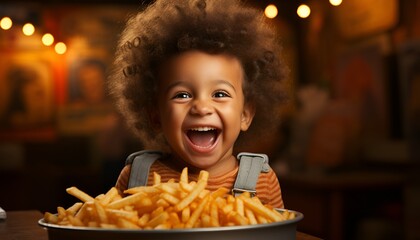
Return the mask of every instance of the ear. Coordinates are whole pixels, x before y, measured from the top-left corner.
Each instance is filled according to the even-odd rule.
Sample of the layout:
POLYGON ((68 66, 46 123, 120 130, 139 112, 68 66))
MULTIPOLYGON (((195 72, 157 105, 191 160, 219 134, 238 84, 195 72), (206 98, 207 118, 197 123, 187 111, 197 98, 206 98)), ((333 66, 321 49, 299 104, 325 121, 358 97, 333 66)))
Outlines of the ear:
POLYGON ((244 106, 243 113, 242 111, 241 118, 241 130, 243 131, 247 131, 252 122, 253 119, 255 115, 256 110, 254 104, 246 103, 244 106))

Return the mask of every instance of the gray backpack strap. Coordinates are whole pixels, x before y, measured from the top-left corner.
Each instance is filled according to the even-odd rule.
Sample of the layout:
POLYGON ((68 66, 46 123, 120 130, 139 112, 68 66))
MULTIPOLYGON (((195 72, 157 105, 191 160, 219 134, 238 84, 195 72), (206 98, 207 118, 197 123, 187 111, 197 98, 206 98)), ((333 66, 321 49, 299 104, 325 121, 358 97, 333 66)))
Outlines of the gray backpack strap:
POLYGON ((258 154, 243 152, 244 153, 239 153, 237 157, 239 161, 239 168, 237 176, 231 193, 235 196, 239 195, 244 192, 250 192, 252 197, 256 195, 256 186, 260 172, 269 172, 270 168, 268 164, 268 156, 264 154, 258 154))
POLYGON ((131 169, 127 188, 130 188, 138 186, 143 186, 147 185, 148 177, 151 165, 155 162, 154 161, 162 156, 162 152, 158 151, 145 150, 137 152, 130 154, 126 161, 126 165, 131 163, 131 169))

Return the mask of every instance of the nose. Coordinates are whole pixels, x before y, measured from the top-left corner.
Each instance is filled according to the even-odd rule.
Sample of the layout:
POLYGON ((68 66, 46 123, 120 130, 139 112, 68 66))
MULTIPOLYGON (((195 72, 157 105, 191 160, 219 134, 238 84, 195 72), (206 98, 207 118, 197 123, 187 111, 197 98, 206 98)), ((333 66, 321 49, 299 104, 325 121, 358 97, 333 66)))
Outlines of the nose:
POLYGON ((214 109, 210 101, 209 100, 200 98, 201 99, 196 99, 194 100, 191 108, 190 111, 191 114, 196 115, 204 116, 213 113, 214 109))

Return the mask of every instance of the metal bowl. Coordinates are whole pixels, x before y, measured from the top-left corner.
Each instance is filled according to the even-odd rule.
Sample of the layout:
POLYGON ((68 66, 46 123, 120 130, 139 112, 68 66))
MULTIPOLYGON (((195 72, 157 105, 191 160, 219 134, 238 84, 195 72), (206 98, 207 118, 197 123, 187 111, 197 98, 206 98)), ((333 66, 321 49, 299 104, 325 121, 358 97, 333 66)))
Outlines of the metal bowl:
MULTIPOLYGON (((130 240, 134 239, 139 240, 166 239, 164 240, 212 240, 217 239, 230 240, 234 239, 249 240, 261 239, 268 240, 278 240, 276 239, 289 240, 296 239, 296 233, 297 223, 303 219, 303 214, 297 211, 287 210, 295 213, 296 218, 292 219, 273 223, 242 226, 220 227, 182 229, 160 230, 143 230, 121 229, 110 229, 64 226, 47 223, 42 218, 38 222, 39 225, 47 229, 49 240, 130 240)), ((282 209, 275 209, 280 212, 285 211, 282 209)))

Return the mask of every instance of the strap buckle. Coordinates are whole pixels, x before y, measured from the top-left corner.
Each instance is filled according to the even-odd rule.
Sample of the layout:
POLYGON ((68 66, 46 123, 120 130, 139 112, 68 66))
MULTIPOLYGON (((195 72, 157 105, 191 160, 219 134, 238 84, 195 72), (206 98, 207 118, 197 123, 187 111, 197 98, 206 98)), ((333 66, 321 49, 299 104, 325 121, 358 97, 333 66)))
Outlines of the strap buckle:
POLYGON ((251 197, 257 196, 256 195, 256 191, 254 190, 250 190, 239 188, 233 188, 231 192, 232 192, 232 195, 237 196, 243 193, 248 192, 249 192, 251 197))
POLYGON ((255 157, 259 157, 263 158, 265 164, 269 162, 268 156, 265 154, 254 153, 244 152, 240 152, 237 156, 238 160, 239 159, 243 156, 255 157))
POLYGON ((261 171, 266 173, 269 172, 270 169, 269 164, 269 159, 267 155, 266 154, 252 153, 246 152, 242 152, 237 155, 238 160, 239 159, 241 159, 241 157, 249 157, 253 158, 258 157, 263 159, 263 163, 262 166, 261 171))

